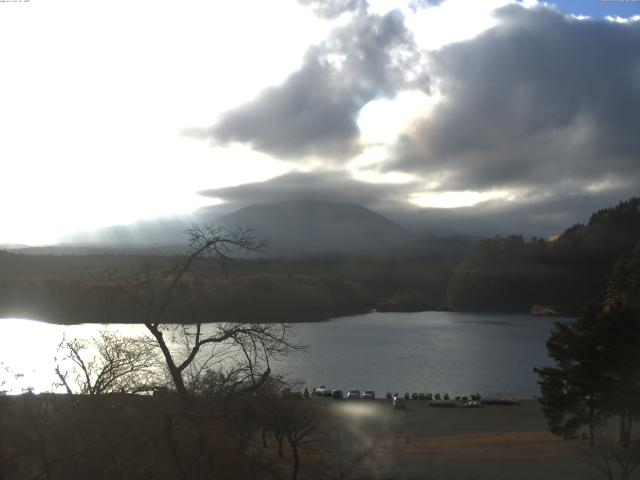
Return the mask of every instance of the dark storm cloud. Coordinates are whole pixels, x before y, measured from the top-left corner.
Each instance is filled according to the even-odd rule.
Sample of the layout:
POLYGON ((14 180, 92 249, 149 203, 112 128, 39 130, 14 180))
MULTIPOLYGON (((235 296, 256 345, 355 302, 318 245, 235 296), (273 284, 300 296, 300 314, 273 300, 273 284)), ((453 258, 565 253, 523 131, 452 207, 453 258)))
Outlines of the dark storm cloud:
MULTIPOLYGON (((255 149, 283 158, 297 159, 309 155, 318 155, 337 160, 349 158, 359 151, 357 119, 358 112, 368 102, 378 97, 393 97, 398 90, 410 81, 424 81, 423 77, 414 78, 419 67, 419 55, 411 34, 404 25, 404 18, 400 12, 392 11, 383 16, 368 14, 365 4, 360 4, 347 25, 336 29, 321 45, 308 49, 301 68, 289 76, 282 85, 264 90, 253 101, 225 113, 217 124, 201 132, 190 132, 210 138, 213 143, 239 142, 249 144, 255 149)), ((353 2, 322 2, 325 7, 354 7, 353 2)))
POLYGON ((606 178, 623 186, 638 185, 640 178, 640 22, 624 25, 603 21, 580 21, 565 17, 557 11, 542 7, 528 10, 518 6, 509 6, 497 11, 499 25, 471 40, 447 46, 431 55, 432 73, 444 96, 444 101, 425 119, 416 123, 397 144, 390 168, 444 177, 440 188, 447 190, 484 190, 494 188, 537 188, 542 195, 549 189, 560 189, 567 180, 580 183, 583 189, 606 178))
MULTIPOLYGON (((408 201, 410 194, 424 190, 420 184, 378 185, 358 182, 340 173, 289 174, 266 182, 206 192, 227 201, 227 209, 258 203, 305 200, 327 200, 363 204, 400 222, 431 232, 544 235, 559 233, 575 222, 587 221, 592 211, 614 205, 640 192, 640 21, 624 25, 602 21, 578 21, 549 8, 526 9, 511 5, 498 11, 498 25, 473 39, 448 46, 429 54, 429 77, 444 97, 428 118, 415 122, 397 144, 384 168, 417 174, 426 182, 441 180, 439 190, 512 190, 516 196, 510 201, 499 199, 460 209, 419 209, 408 201)), ((358 151, 357 113, 362 106, 377 96, 390 96, 406 85, 419 54, 397 11, 381 17, 368 14, 359 2, 306 3, 334 8, 332 16, 351 10, 351 22, 335 32, 326 42, 308 52, 303 67, 288 78, 283 85, 263 92, 256 100, 228 113, 206 133, 218 142, 239 141, 284 158, 296 159, 311 153, 346 158, 358 151), (337 58, 343 62, 341 70, 333 61, 337 58)))
POLYGON ((199 193, 205 196, 217 198, 225 201, 229 208, 240 208, 248 205, 269 203, 313 201, 351 203, 361 205, 378 210, 387 210, 391 208, 406 208, 406 200, 409 193, 417 186, 413 184, 376 184, 355 180, 344 172, 330 172, 288 173, 263 182, 244 184, 238 186, 209 190, 199 193))
POLYGON ((576 188, 550 189, 543 196, 532 190, 510 201, 500 200, 487 201, 474 206, 453 209, 431 208, 421 208, 409 202, 410 194, 420 189, 420 185, 415 183, 397 184, 377 184, 358 181, 343 173, 335 172, 289 173, 263 182, 259 182, 201 192, 202 195, 225 200, 224 204, 202 210, 200 214, 214 217, 228 213, 249 205, 288 202, 306 202, 310 201, 352 203, 365 206, 414 231, 435 235, 468 234, 487 236, 514 234, 522 234, 526 236, 544 236, 560 233, 575 223, 588 221, 590 214, 596 210, 612 206, 636 194, 634 188, 612 191, 589 193, 576 188))

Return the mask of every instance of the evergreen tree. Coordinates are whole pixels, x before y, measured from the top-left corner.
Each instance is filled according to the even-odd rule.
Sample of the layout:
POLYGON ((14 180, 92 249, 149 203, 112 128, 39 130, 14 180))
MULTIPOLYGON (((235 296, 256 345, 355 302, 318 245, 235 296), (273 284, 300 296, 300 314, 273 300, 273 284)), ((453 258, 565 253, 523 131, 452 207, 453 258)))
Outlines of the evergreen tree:
POLYGON ((640 294, 640 242, 638 242, 630 253, 628 261, 628 287, 627 296, 629 301, 635 309, 639 306, 640 294))
POLYGON ((605 310, 608 308, 625 307, 637 309, 640 305, 640 242, 638 242, 631 251, 623 253, 615 264, 610 274, 605 299, 605 310))
POLYGON ((631 287, 630 282, 630 276, 628 271, 629 255, 625 251, 616 262, 609 276, 607 288, 605 294, 605 306, 619 301, 624 292, 628 291, 631 287))
POLYGON ((607 321, 607 342, 602 348, 604 354, 607 359, 606 374, 611 382, 606 405, 608 411, 619 416, 620 422, 620 442, 625 445, 629 444, 631 438, 633 419, 640 415, 640 311, 627 302, 608 309, 603 315, 607 321))
POLYGON ((640 242, 627 254, 622 255, 611 272, 604 305, 600 308, 589 308, 572 323, 557 323, 547 343, 548 354, 556 363, 556 367, 535 369, 539 376, 542 396, 540 401, 551 432, 568 437, 573 436, 582 426, 589 425, 591 443, 598 420, 617 414, 620 420, 620 442, 624 445, 629 445, 634 419, 640 416, 640 242))
POLYGON ((611 381, 606 375, 603 366, 606 361, 604 357, 605 350, 599 348, 603 341, 602 320, 600 313, 594 309, 587 309, 574 323, 557 323, 547 343, 547 347, 550 357, 554 359, 557 366, 535 369, 540 378, 542 396, 540 400, 551 432, 567 438, 573 437, 582 426, 588 426, 590 442, 593 443, 596 425, 609 414, 605 407, 606 394, 611 388, 611 381))

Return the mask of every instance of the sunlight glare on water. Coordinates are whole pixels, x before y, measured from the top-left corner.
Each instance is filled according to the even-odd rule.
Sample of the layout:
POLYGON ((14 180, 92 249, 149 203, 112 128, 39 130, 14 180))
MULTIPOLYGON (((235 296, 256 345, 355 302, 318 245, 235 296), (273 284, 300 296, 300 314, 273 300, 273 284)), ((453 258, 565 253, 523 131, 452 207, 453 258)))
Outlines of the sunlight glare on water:
MULTIPOLYGON (((479 392, 486 396, 512 396, 530 398, 540 393, 533 367, 550 365, 545 343, 555 320, 525 315, 445 312, 389 313, 374 312, 325 322, 296 324, 297 342, 308 347, 304 352, 297 352, 272 364, 275 373, 286 375, 290 380, 301 380, 304 387, 324 385, 345 391, 354 388, 375 390, 381 397, 387 392, 436 392, 466 395, 479 392)), ((0 360, 3 368, 0 372, 0 388, 17 394, 29 387, 36 392, 56 390, 55 360, 63 336, 68 340, 75 338, 89 340, 105 328, 125 336, 138 336, 146 332, 144 325, 105 325, 89 324, 63 326, 13 318, 0 320, 0 360)), ((213 334, 218 326, 212 324, 203 326, 203 335, 213 334)), ((366 409, 361 412, 355 405, 351 416, 366 415, 366 409)), ((166 338, 172 342, 169 325, 166 338)))
POLYGON ((144 327, 140 325, 117 325, 85 324, 70 326, 55 325, 27 319, 10 318, 0 320, 2 331, 0 338, 0 383, 5 382, 0 388, 11 393, 20 393, 28 389, 37 393, 47 391, 60 391, 59 387, 55 388, 56 379, 55 374, 55 361, 59 353, 58 349, 63 339, 81 338, 88 339, 96 335, 103 329, 115 330, 124 335, 138 335, 144 332, 144 327))

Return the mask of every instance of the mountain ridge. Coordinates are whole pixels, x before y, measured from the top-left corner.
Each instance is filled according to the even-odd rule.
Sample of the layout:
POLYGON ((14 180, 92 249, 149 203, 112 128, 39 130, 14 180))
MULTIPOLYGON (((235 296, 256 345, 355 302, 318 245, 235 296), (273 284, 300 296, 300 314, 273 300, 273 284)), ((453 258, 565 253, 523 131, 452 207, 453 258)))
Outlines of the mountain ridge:
POLYGON ((249 205, 223 215, 215 215, 208 209, 203 209, 192 215, 142 221, 129 225, 119 225, 103 228, 96 232, 78 233, 59 245, 21 248, 23 253, 65 253, 69 254, 142 252, 170 254, 183 253, 187 247, 187 238, 183 232, 195 223, 206 223, 233 231, 236 227, 249 228, 257 239, 267 238, 271 244, 267 253, 271 256, 293 256, 388 252, 414 241, 416 237, 408 230, 384 216, 364 206, 352 203, 319 201, 288 201, 282 202, 249 205))
POLYGON ((302 201, 304 202, 282 202, 266 204, 253 204, 219 218, 212 222, 228 229, 232 229, 238 226, 249 226, 257 238, 266 238, 270 243, 270 253, 277 255, 286 254, 298 255, 303 254, 334 253, 345 253, 363 251, 385 251, 411 241, 414 237, 411 233, 386 217, 361 205, 339 202, 302 201))

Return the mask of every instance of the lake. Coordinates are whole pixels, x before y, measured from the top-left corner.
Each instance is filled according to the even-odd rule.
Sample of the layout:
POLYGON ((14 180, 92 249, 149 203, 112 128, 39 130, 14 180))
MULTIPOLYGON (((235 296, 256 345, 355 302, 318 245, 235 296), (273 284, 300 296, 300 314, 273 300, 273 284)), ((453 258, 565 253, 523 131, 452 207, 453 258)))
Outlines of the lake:
MULTIPOLYGON (((276 365, 276 370, 305 381, 308 387, 323 385, 338 389, 373 389, 380 396, 387 392, 447 392, 451 394, 466 394, 479 392, 485 396, 531 397, 540 394, 532 368, 551 364, 546 352, 545 344, 555 319, 525 315, 446 312, 374 313, 340 318, 325 322, 296 324, 299 342, 310 347, 304 352, 298 352, 276 365)), ((86 338, 96 334, 101 325, 58 326, 28 320, 4 319, 0 321, 2 331, 0 338, 0 361, 13 375, 4 372, 5 388, 15 392, 30 386, 36 391, 51 390, 55 379, 53 371, 57 348, 63 336, 86 338)), ((138 325, 113 325, 108 327, 128 336, 143 333, 145 327, 138 325)))

